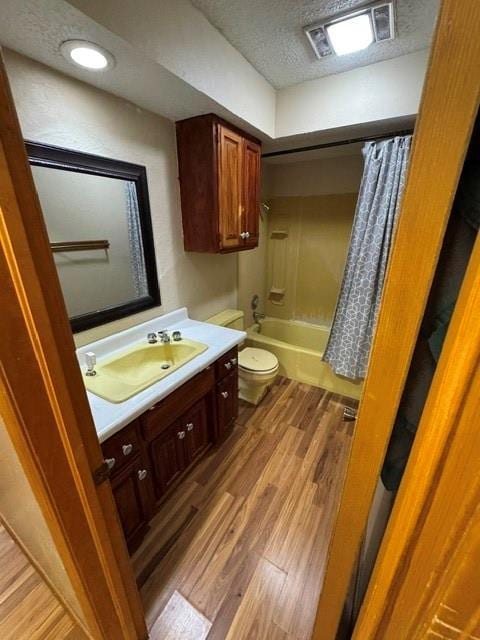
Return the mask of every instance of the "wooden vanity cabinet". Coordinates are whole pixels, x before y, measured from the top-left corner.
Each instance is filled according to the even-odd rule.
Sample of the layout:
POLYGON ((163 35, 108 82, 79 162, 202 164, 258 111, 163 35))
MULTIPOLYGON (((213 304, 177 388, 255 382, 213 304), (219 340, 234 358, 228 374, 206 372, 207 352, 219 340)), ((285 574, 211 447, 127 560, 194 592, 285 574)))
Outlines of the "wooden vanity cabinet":
POLYGON ((232 429, 238 412, 238 393, 237 348, 235 347, 151 408, 134 421, 112 436, 102 444, 103 455, 111 467, 111 485, 129 551, 133 552, 139 545, 149 527, 149 521, 158 507, 170 491, 211 446, 224 439, 232 429))
POLYGON ((177 144, 185 251, 223 253, 253 248, 258 245, 260 202, 260 170, 261 146, 258 140, 212 114, 176 122, 177 144))
POLYGON ((137 548, 148 529, 148 524, 153 512, 153 499, 149 465, 142 446, 139 423, 136 419, 102 444, 102 451, 111 468, 111 484, 119 515, 129 551, 132 552, 137 548))
POLYGON ((215 398, 216 402, 217 428, 217 435, 218 439, 223 439, 233 427, 236 418, 238 414, 238 350, 235 348, 228 352, 216 361, 216 389, 215 398))
POLYGON ((133 553, 140 543, 148 530, 151 514, 149 506, 149 486, 148 471, 142 463, 140 456, 136 456, 133 460, 117 473, 111 476, 111 486, 129 551, 133 553))

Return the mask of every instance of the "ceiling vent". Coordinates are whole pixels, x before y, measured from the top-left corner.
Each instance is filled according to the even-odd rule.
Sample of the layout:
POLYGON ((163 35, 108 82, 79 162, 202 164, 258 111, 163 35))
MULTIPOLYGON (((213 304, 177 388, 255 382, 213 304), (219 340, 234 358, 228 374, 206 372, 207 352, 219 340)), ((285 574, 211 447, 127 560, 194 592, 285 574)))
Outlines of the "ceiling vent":
POLYGON ((343 55, 364 49, 374 43, 393 39, 395 37, 393 0, 389 2, 379 2, 348 13, 313 24, 304 29, 308 39, 317 57, 322 58, 332 54, 343 55))

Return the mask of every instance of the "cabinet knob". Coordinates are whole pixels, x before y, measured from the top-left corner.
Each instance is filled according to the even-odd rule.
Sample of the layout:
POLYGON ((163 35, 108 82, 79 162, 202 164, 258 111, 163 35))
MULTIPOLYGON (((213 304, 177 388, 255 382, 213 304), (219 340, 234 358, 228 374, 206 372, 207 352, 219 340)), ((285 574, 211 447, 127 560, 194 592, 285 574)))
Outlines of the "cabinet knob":
POLYGON ((228 391, 222 391, 221 394, 222 397, 226 399, 227 397, 228 399, 229 395, 228 391))
POLYGON ((250 233, 248 232, 249 231, 245 232, 245 239, 248 239, 250 237, 250 233))
POLYGON ((105 461, 107 465, 109 470, 110 470, 115 466, 116 460, 113 456, 112 458, 106 458, 105 461))
POLYGON ((241 232, 240 235, 241 238, 244 239, 247 237, 246 234, 246 232, 241 232))
POLYGON ((177 433, 177 435, 180 440, 184 439, 186 434, 185 431, 181 431, 177 433))
POLYGON ((230 362, 226 362, 225 364, 224 362, 224 367, 228 370, 230 370, 232 368, 233 364, 230 362))
POLYGON ((138 470, 137 475, 139 480, 142 481, 147 477, 148 471, 145 469, 140 469, 142 470, 138 470))
POLYGON ((122 445, 122 451, 124 456, 126 456, 130 455, 133 449, 133 445, 131 443, 127 443, 129 444, 122 445))
POLYGON ((191 422, 190 422, 186 424, 187 431, 191 432, 194 428, 194 424, 191 422))
POLYGON ((231 365, 234 366, 237 364, 237 358, 235 357, 233 358, 231 358, 230 361, 231 365))

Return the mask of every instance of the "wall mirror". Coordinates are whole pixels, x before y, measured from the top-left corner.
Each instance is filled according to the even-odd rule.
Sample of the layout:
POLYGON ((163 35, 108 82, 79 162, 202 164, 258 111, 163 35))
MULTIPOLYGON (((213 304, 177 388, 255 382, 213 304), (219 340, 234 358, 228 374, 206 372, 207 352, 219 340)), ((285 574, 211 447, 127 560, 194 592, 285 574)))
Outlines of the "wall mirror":
POLYGON ((145 167, 133 164, 28 141, 26 147, 36 187, 42 208, 56 266, 73 331, 78 332, 140 311, 160 304, 146 174, 145 167))

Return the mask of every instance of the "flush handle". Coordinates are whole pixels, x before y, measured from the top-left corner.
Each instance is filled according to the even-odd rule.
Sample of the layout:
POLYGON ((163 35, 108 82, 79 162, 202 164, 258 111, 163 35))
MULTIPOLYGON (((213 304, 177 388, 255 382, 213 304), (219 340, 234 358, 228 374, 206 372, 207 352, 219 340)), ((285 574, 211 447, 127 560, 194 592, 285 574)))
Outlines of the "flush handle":
POLYGON ((225 399, 229 397, 229 395, 228 391, 222 391, 221 394, 221 396, 225 399))
POLYGON ((140 469, 142 470, 138 470, 137 475, 139 480, 142 481, 147 477, 148 471, 145 469, 140 469))
POLYGON ((131 443, 127 443, 129 444, 122 445, 122 451, 124 456, 127 456, 131 454, 133 449, 133 445, 131 443))
POLYGON ((186 433, 185 431, 181 431, 177 433, 178 439, 182 440, 183 439, 185 438, 186 433))
POLYGON ((187 431, 191 432, 194 428, 194 424, 191 422, 190 422, 186 424, 186 427, 187 431))

